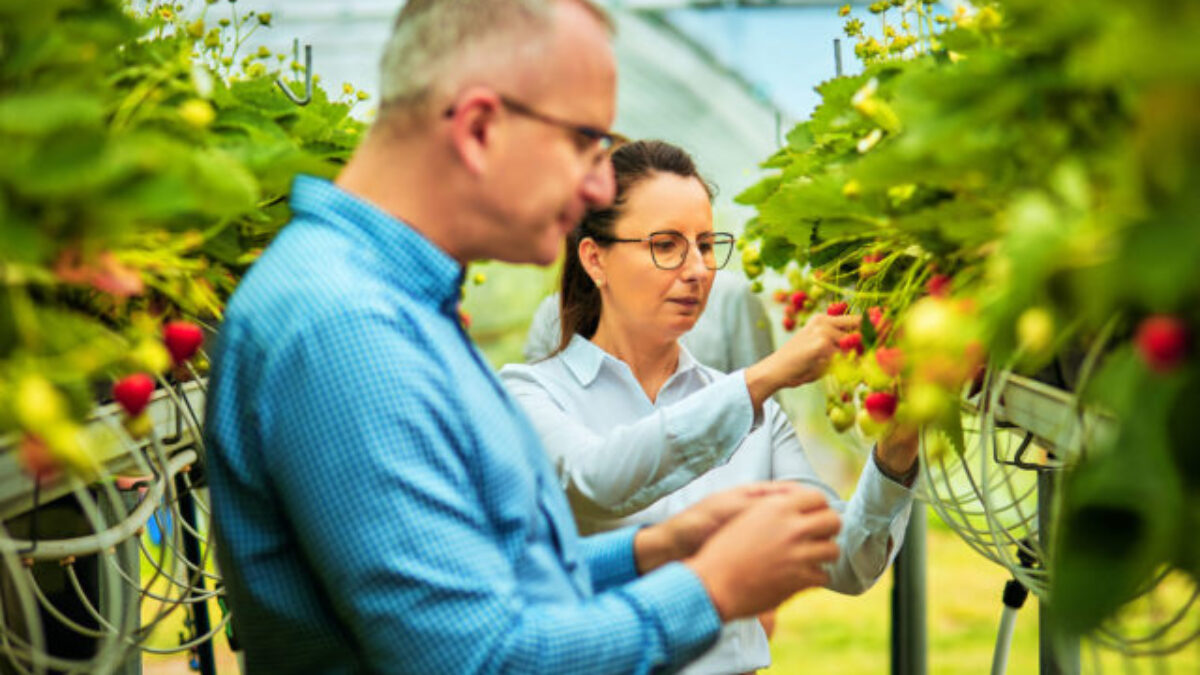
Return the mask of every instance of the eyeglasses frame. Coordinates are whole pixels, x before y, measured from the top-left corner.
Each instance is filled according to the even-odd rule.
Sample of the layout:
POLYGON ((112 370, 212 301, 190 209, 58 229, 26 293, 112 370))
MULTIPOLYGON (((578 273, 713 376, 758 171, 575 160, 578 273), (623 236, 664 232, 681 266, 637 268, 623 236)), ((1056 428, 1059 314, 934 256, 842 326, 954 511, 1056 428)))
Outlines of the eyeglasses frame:
MULTIPOLYGON (((600 150, 602 155, 607 155, 621 145, 630 142, 628 138, 618 133, 602 129, 591 125, 579 124, 540 112, 524 103, 506 95, 497 93, 498 98, 502 105, 517 114, 546 124, 564 129, 582 137, 600 150)), ((452 105, 443 112, 443 117, 448 118, 454 115, 456 107, 452 105)))
MULTIPOLYGON (((649 233, 645 238, 623 238, 606 235, 587 235, 598 242, 619 243, 644 243, 651 242, 656 235, 674 235, 683 239, 685 243, 685 251, 678 263, 673 266, 665 267, 659 262, 652 246, 650 248, 651 258, 656 268, 667 271, 678 269, 684 265, 694 243, 680 232, 673 230, 660 230, 649 233)), ((704 266, 710 270, 715 271, 725 268, 732 256, 732 252, 735 246, 736 238, 732 233, 724 232, 711 232, 712 237, 727 237, 729 241, 729 248, 724 260, 714 267, 704 266)))

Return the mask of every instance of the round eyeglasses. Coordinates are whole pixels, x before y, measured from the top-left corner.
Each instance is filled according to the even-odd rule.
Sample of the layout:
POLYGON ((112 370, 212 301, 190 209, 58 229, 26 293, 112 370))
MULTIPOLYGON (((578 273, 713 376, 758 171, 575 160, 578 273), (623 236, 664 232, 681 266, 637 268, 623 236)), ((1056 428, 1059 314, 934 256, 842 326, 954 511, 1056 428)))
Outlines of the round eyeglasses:
MULTIPOLYGON (((690 242, 683 234, 673 231, 657 231, 643 238, 621 238, 604 235, 595 235, 591 237, 599 242, 618 243, 639 243, 648 242, 652 260, 657 268, 665 270, 677 269, 685 263, 690 247, 690 242)), ((700 234, 695 241, 695 245, 706 268, 712 270, 721 269, 727 264, 734 247, 734 235, 722 232, 700 234)))

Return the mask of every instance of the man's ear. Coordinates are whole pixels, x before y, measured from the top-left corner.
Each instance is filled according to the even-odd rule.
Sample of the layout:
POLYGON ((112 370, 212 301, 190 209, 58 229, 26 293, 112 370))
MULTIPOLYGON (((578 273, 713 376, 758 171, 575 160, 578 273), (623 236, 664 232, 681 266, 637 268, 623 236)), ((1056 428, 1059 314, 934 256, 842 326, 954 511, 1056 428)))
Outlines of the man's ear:
POLYGON ((480 175, 486 172, 499 129, 496 123, 502 105, 496 93, 485 87, 473 87, 466 90, 456 98, 453 107, 449 109, 447 121, 451 128, 451 140, 457 156, 472 174, 480 175))
POLYGON ((580 240, 577 251, 580 262, 585 271, 594 282, 598 288, 603 287, 606 282, 606 278, 603 261, 603 250, 591 237, 586 237, 580 240))

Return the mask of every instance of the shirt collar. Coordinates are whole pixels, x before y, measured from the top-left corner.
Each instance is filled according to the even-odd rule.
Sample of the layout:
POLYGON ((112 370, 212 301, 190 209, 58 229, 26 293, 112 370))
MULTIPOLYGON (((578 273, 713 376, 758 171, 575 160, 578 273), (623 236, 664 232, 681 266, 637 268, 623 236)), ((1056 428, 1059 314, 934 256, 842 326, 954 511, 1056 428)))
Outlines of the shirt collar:
POLYGON ((458 303, 465 271, 460 264, 410 226, 367 201, 321 178, 299 175, 293 183, 290 203, 294 214, 320 221, 369 244, 373 255, 379 258, 384 268, 402 288, 435 300, 439 305, 453 310, 458 303))
MULTIPOLYGON (((624 363, 579 334, 575 334, 561 354, 560 357, 568 369, 579 382, 581 386, 587 387, 596 379, 606 359, 616 364, 624 363)), ((699 367, 699 363, 681 343, 679 361, 672 378, 699 367)))

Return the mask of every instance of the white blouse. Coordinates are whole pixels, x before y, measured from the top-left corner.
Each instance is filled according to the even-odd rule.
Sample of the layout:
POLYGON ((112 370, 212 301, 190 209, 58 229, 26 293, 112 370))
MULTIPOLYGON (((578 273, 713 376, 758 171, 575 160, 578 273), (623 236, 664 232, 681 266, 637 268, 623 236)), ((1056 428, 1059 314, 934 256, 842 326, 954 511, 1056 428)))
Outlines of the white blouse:
MULTIPOLYGON (((676 371, 662 387, 655 402, 651 403, 627 365, 577 334, 563 353, 531 365, 511 364, 500 370, 501 379, 527 412, 545 446, 571 504, 581 533, 588 534, 631 525, 661 522, 709 495, 732 487, 761 480, 790 480, 822 491, 844 520, 837 539, 842 555, 830 568, 830 589, 851 595, 863 592, 881 576, 902 543, 912 503, 912 491, 881 474, 873 461, 867 462, 851 500, 844 502, 813 470, 788 418, 772 399, 764 402, 761 419, 755 419, 743 371, 725 374, 697 363, 684 347, 676 371)), ((728 622, 715 646, 682 672, 690 675, 739 673, 769 666, 770 656, 765 633, 756 618, 728 622)))

